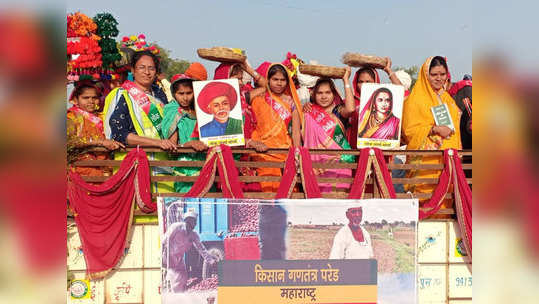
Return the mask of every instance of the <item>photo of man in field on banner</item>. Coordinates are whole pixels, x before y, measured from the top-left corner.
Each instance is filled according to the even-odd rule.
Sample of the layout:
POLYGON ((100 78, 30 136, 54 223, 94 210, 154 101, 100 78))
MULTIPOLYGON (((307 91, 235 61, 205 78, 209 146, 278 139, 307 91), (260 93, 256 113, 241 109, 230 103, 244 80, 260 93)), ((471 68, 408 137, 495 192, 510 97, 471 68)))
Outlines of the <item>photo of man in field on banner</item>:
POLYGON ((418 201, 414 199, 385 199, 351 200, 311 199, 307 200, 284 200, 279 202, 284 204, 287 214, 288 227, 287 232, 287 260, 315 260, 320 259, 361 261, 366 260, 375 260, 377 265, 377 303, 416 303, 416 240, 418 216, 418 201))
POLYGON ((232 146, 244 145, 243 122, 239 90, 238 79, 223 79, 225 80, 193 82, 193 85, 196 103, 195 103, 199 129, 200 139, 209 146, 214 146, 223 143, 232 146))

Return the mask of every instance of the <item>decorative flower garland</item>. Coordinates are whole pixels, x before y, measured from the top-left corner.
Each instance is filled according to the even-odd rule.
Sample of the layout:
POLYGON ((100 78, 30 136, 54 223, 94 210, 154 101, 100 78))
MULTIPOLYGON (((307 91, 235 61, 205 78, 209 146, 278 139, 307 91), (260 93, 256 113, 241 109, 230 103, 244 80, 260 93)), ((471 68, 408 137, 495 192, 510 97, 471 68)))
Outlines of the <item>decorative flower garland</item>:
POLYGON ((72 60, 68 61, 68 66, 71 70, 83 68, 96 68, 102 66, 101 52, 101 48, 98 44, 98 42, 90 38, 86 37, 82 37, 77 39, 72 39, 67 42, 67 54, 72 56, 72 60))
POLYGON ((128 37, 124 36, 122 39, 121 47, 131 48, 132 49, 136 51, 141 51, 148 50, 155 54, 159 54, 159 50, 155 45, 151 45, 146 42, 146 38, 144 34, 140 34, 137 36, 133 35, 128 37))
POLYGON ((290 74, 292 77, 296 74, 297 68, 299 65, 304 63, 302 59, 297 58, 297 55, 290 52, 288 52, 285 60, 281 62, 288 70, 290 74))
POLYGON ((97 34, 102 38, 99 42, 99 45, 101 48, 103 68, 108 69, 112 69, 114 62, 121 59, 121 56, 118 49, 116 42, 112 37, 118 36, 119 32, 117 27, 118 23, 112 15, 108 13, 101 13, 94 16, 94 21, 97 25, 97 34))
POLYGON ((96 29, 97 31, 97 26, 92 19, 85 15, 79 12, 73 14, 67 15, 67 38, 76 37, 89 37, 95 40, 99 40, 101 38, 95 34, 96 29))

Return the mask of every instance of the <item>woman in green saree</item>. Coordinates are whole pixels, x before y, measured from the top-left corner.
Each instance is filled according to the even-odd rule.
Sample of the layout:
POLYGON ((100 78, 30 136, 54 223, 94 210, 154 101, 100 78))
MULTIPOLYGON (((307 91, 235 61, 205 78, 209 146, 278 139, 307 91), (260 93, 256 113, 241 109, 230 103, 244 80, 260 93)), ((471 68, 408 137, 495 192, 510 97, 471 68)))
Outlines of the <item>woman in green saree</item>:
MULTIPOLYGON (((174 100, 170 101, 164 108, 164 117, 162 123, 162 132, 163 138, 168 139, 178 143, 180 147, 190 147, 198 151, 202 151, 207 150, 207 146, 199 140, 196 116, 194 106, 194 96, 192 82, 198 80, 205 80, 204 77, 198 76, 205 73, 190 73, 194 69, 203 69, 203 66, 197 63, 193 63, 185 74, 177 74, 172 77, 171 82, 171 90, 174 100)), ((181 176, 198 176, 201 169, 200 167, 174 167, 174 175, 181 176)), ((206 153, 180 153, 176 160, 185 161, 205 161, 206 153)), ((191 189, 193 182, 175 182, 174 185, 175 192, 186 193, 191 189)))

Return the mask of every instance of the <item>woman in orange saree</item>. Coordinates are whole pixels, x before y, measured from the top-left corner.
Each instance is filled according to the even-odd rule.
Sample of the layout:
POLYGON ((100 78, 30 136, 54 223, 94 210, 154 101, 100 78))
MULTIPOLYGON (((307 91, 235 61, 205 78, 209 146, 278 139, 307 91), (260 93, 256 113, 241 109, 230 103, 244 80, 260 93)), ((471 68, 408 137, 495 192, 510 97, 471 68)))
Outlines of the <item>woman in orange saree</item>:
POLYGON ((83 160, 104 160, 109 158, 110 152, 96 152, 89 150, 94 147, 104 147, 109 150, 114 150, 125 146, 113 140, 106 139, 103 130, 103 121, 96 113, 98 106, 99 99, 98 94, 98 90, 92 83, 83 83, 76 86, 71 96, 70 101, 74 104, 68 111, 66 117, 67 141, 67 158, 70 169, 82 175, 89 176, 110 176, 112 169, 107 167, 73 167, 71 164, 76 161, 83 160))
MULTIPOLYGON (((461 145, 459 125, 461 113, 455 102, 445 89, 448 78, 448 69, 446 61, 443 57, 437 56, 428 58, 422 66, 418 75, 418 79, 409 96, 404 102, 403 117, 403 134, 409 150, 444 150, 450 148, 461 149, 461 145), (447 105, 453 123, 454 129, 444 126, 437 126, 430 108, 443 104, 447 105)), ((407 162, 413 164, 442 164, 442 156, 425 156, 421 157, 408 157, 407 162)), ((415 178, 438 178, 442 171, 436 170, 410 170, 408 177, 415 178)), ((437 185, 433 184, 419 184, 417 185, 407 185, 407 191, 418 193, 432 193, 437 185)), ((442 204, 442 209, 451 207, 451 201, 445 200, 442 204)), ((445 217, 436 215, 435 217, 445 217)))
MULTIPOLYGON (((294 138, 294 143, 299 145, 301 138, 300 132, 295 132, 292 135, 292 130, 300 130, 300 128, 292 128, 292 124, 299 124, 303 125, 303 118, 301 104, 296 89, 292 80, 285 67, 280 64, 273 64, 265 62, 256 69, 259 74, 266 76, 268 83, 265 94, 255 97, 252 101, 252 107, 254 115, 256 118, 256 126, 251 135, 252 140, 260 141, 270 148, 288 148, 293 144, 292 137, 294 138)), ((254 154, 252 159, 256 161, 273 162, 285 162, 286 154, 254 154)), ((281 168, 257 168, 258 176, 281 176, 281 168)), ((261 187, 263 192, 276 192, 279 186, 279 182, 261 182, 261 187)))

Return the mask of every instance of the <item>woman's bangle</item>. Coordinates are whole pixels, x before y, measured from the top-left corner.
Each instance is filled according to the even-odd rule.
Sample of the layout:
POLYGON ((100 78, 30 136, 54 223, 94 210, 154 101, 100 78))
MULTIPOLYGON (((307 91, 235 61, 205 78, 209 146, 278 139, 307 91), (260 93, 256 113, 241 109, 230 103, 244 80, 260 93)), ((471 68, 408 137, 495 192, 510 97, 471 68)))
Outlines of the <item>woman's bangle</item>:
POLYGON ((347 84, 343 87, 347 88, 351 88, 350 84, 347 84))

